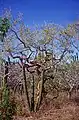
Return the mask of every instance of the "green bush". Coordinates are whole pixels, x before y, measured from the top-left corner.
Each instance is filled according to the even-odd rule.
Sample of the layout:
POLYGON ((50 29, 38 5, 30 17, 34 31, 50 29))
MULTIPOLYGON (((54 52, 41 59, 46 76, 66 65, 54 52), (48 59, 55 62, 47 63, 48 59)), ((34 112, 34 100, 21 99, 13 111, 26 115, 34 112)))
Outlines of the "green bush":
POLYGON ((0 105, 0 120, 12 120, 13 119, 13 115, 15 111, 16 106, 15 106, 14 102, 10 100, 10 93, 5 84, 2 89, 2 97, 0 105))

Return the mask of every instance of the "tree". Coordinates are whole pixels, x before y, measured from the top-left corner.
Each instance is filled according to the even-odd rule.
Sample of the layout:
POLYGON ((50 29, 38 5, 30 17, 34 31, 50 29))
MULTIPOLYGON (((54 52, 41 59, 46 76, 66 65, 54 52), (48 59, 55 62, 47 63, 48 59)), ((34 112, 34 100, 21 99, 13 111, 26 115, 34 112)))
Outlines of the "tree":
MULTIPOLYGON (((5 56, 9 56, 12 59, 18 59, 19 63, 21 67, 22 68, 24 81, 23 80, 24 93, 26 94, 28 103, 28 106, 31 111, 37 111, 39 108, 44 95, 46 93, 45 88, 45 84, 48 79, 54 80, 56 73, 58 69, 58 66, 68 62, 70 62, 69 59, 70 55, 73 53, 71 45, 73 38, 71 34, 71 27, 69 27, 65 28, 58 25, 54 24, 53 23, 44 25, 39 28, 35 28, 35 30, 33 30, 26 26, 24 24, 21 20, 19 22, 17 19, 13 21, 11 21, 12 19, 10 20, 11 22, 12 23, 10 29, 9 29, 9 25, 8 28, 6 25, 5 30, 7 33, 5 37, 4 36, 5 41, 2 42, 4 42, 5 56), (29 79, 30 84, 30 88, 28 85, 28 81, 27 77, 28 73, 30 76, 30 81, 29 79), (31 91, 30 93, 27 91, 31 91), (10 30, 6 30, 8 29, 10 30), (15 23, 17 24, 14 24, 15 23)), ((54 87, 57 91, 58 93, 58 87, 55 85, 53 85, 53 89, 54 87)), ((3 26, 4 28, 4 25, 3 26)), ((58 97, 58 94, 57 95, 58 97)))

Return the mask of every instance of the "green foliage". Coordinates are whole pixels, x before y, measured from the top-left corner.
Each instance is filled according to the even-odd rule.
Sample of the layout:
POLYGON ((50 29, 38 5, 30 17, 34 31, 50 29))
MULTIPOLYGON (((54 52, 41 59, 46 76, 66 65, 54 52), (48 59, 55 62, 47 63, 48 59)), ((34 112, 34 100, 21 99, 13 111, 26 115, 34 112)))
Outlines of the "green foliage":
POLYGON ((6 86, 5 84, 2 89, 2 97, 0 105, 0 120, 11 120, 14 118, 12 117, 15 111, 15 106, 14 102, 10 101, 10 95, 9 91, 6 86))
POLYGON ((8 31, 10 27, 10 21, 6 18, 0 18, 0 38, 2 43, 3 41, 3 40, 6 35, 6 34, 8 31))

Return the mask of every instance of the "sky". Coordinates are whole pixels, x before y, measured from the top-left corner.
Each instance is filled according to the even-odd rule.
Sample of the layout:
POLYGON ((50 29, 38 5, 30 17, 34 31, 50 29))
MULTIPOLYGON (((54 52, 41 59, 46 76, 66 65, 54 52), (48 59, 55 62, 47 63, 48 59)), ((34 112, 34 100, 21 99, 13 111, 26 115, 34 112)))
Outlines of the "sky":
POLYGON ((19 12, 23 13, 24 21, 27 25, 31 26, 35 24, 39 24, 38 25, 45 23, 43 22, 46 21, 48 23, 52 22, 57 24, 66 25, 69 23, 75 22, 74 21, 79 19, 79 0, 0 0, 0 15, 2 11, 5 8, 11 8, 13 16, 16 16, 18 12, 19 12))

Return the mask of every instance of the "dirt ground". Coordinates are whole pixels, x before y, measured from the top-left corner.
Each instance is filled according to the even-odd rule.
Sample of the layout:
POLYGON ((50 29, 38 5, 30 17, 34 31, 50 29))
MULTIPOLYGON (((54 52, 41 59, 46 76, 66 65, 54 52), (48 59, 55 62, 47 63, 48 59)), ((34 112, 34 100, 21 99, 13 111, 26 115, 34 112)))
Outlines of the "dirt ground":
POLYGON ((24 111, 24 114, 16 114, 18 115, 14 116, 14 120, 79 120, 79 99, 77 98, 75 98, 71 100, 65 99, 66 98, 62 99, 59 98, 55 100, 50 100, 48 99, 43 101, 43 102, 38 112, 36 113, 30 113, 27 111, 27 107, 24 111))

